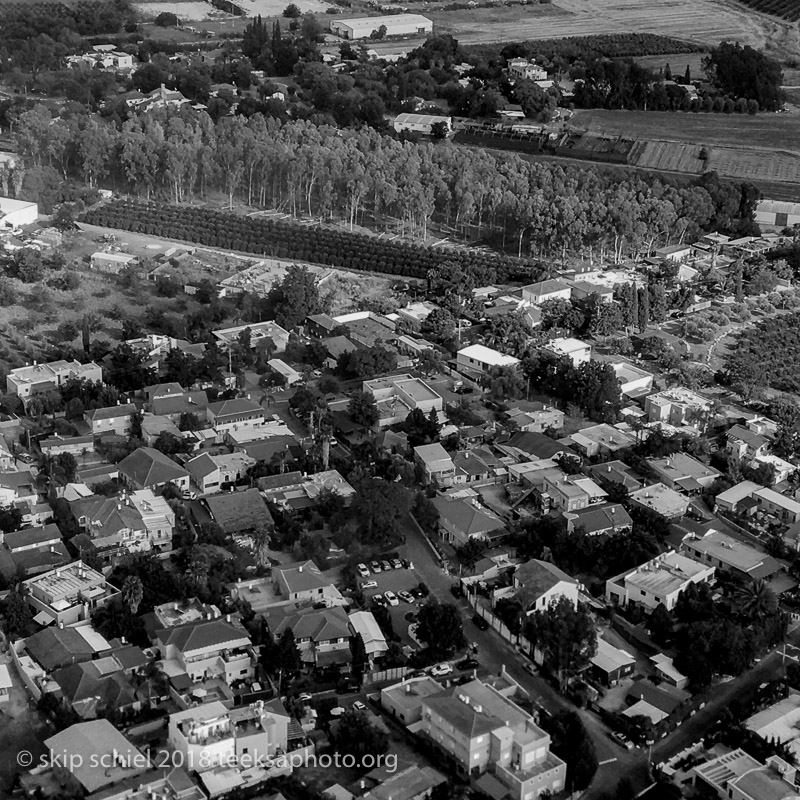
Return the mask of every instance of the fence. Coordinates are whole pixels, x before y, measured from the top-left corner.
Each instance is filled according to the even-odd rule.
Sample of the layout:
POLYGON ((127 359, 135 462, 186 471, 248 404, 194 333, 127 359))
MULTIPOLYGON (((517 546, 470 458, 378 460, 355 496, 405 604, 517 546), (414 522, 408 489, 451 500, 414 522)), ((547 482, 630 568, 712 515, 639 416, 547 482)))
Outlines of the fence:
POLYGON ((380 670, 364 673, 364 683, 376 684, 383 682, 398 681, 403 679, 411 670, 407 667, 399 667, 391 669, 380 670))
POLYGON ((488 608, 479 602, 477 594, 468 590, 465 594, 468 602, 478 615, 482 617, 490 626, 494 631, 511 644, 522 649, 527 653, 533 653, 532 644, 528 638, 521 634, 514 634, 503 621, 488 608))

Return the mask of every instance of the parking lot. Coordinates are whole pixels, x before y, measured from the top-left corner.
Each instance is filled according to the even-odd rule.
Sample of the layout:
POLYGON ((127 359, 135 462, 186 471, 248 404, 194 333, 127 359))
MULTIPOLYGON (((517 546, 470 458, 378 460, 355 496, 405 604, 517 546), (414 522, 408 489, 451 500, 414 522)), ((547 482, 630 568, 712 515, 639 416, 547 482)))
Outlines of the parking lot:
MULTIPOLYGON (((413 569, 403 568, 375 573, 371 571, 369 577, 360 579, 360 585, 372 581, 378 584, 377 587, 362 590, 365 597, 369 602, 373 596, 390 591, 397 595, 401 591, 406 591, 419 588, 420 578, 413 569)), ((423 599, 416 599, 412 605, 399 598, 399 605, 388 607, 394 630, 401 639, 402 646, 417 647, 408 635, 408 627, 409 623, 404 616, 410 612, 416 613, 423 599)))

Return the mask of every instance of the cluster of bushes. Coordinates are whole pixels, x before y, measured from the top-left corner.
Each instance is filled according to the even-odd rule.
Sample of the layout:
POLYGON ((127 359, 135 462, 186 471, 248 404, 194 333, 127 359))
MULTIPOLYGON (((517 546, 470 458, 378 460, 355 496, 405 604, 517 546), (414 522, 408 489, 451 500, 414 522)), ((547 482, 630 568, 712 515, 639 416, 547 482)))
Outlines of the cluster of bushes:
MULTIPOLYGON (((603 34, 507 43, 498 53, 505 59, 516 57, 532 58, 537 57, 552 60, 559 58, 571 62, 578 60, 601 58, 628 58, 655 55, 704 52, 705 48, 699 45, 670 37, 647 33, 622 33, 618 34, 603 34)), ((475 45, 462 48, 469 54, 479 55, 489 58, 498 56, 497 45, 475 45)))
POLYGON ((467 268, 492 268, 504 276, 519 267, 515 262, 501 257, 490 257, 478 252, 433 250, 422 246, 381 240, 366 235, 297 225, 283 220, 249 218, 218 211, 127 200, 121 200, 89 211, 83 217, 84 222, 95 225, 178 239, 216 247, 355 270, 425 278, 429 270, 446 261, 467 268))

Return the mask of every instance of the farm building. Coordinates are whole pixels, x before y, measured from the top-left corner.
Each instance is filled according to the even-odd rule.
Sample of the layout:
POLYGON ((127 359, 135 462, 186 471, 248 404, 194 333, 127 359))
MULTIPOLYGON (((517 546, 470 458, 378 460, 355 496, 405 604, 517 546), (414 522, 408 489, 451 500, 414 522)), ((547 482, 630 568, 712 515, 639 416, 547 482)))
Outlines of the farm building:
POLYGON ((32 203, 5 197, 0 197, 0 228, 18 228, 25 225, 36 223, 38 216, 38 207, 36 203, 32 203))
POLYGON ((399 14, 395 15, 334 20, 330 24, 331 32, 345 39, 365 39, 370 37, 372 33, 378 31, 381 27, 385 27, 385 36, 423 36, 433 33, 433 24, 431 20, 421 15, 415 14, 399 14))
POLYGON ((401 113, 395 119, 393 124, 396 132, 410 131, 428 135, 432 133, 433 126, 437 123, 444 123, 448 132, 452 129, 452 122, 451 117, 447 116, 414 114, 412 113, 401 113))
POLYGON ((755 215, 755 220, 758 224, 778 227, 782 228, 789 227, 800 224, 800 203, 784 202, 765 199, 758 202, 755 215))
POLYGON ((101 272, 113 274, 117 274, 127 267, 137 262, 137 257, 129 254, 119 253, 96 252, 91 255, 91 268, 101 272))

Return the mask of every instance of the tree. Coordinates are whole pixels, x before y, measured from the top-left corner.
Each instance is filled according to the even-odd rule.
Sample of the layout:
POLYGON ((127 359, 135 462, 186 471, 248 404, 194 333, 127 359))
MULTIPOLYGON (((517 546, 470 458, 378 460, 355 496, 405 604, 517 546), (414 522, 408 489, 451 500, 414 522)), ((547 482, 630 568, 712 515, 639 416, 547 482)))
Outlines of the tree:
POLYGON ((355 482, 356 494, 352 502, 350 512, 352 517, 358 521, 361 540, 362 544, 390 544, 397 540, 399 521, 410 512, 414 501, 414 494, 400 484, 386 481, 380 478, 374 477, 355 482))
POLYGON ((306 266, 290 265, 287 269, 283 280, 272 288, 267 298, 267 306, 273 310, 277 323, 288 330, 292 329, 303 323, 308 316, 321 313, 323 309, 315 276, 306 266))
POLYGON ((738 610, 747 620, 757 622, 774 614, 778 606, 776 595, 763 579, 759 579, 747 583, 737 591, 736 598, 738 610))
POLYGON ((451 657, 457 651, 463 648, 466 644, 466 639, 463 632, 462 619, 458 609, 455 605, 448 603, 442 604, 434 597, 430 597, 420 609, 418 617, 417 637, 426 644, 432 656, 437 660, 451 657))
POLYGON ((493 397, 500 399, 514 399, 519 398, 522 394, 525 386, 523 377, 520 371, 516 367, 510 366, 498 366, 492 368, 487 375, 483 376, 482 384, 489 389, 493 397))
POLYGON ((456 321, 452 312, 445 308, 436 308, 428 315, 422 324, 422 332, 426 335, 439 339, 450 339, 455 335, 456 321))
POLYGON ((371 756, 376 758, 386 752, 389 743, 387 735, 371 723, 364 713, 355 710, 351 710, 344 713, 339 719, 336 726, 335 741, 335 751, 343 755, 351 755, 361 763, 365 756, 371 756))
POLYGON ((552 738, 552 751, 567 762, 567 782, 572 791, 585 789, 590 783, 598 767, 598 763, 594 745, 579 716, 574 711, 564 711, 555 715, 549 722, 547 729, 552 738))
POLYGON ((161 12, 154 20, 155 25, 161 27, 178 27, 178 19, 177 15, 171 12, 161 12))
POLYGON ((12 590, 7 596, 0 606, 0 614, 2 617, 2 624, 3 630, 7 635, 12 636, 22 633, 26 630, 32 619, 32 613, 29 605, 22 594, 16 590, 12 590))
POLYGON ((121 590, 123 603, 127 606, 132 614, 136 614, 143 597, 143 585, 141 579, 135 575, 129 575, 124 582, 121 590))
POLYGON ((277 657, 280 668, 286 677, 291 676, 300 669, 302 663, 300 653, 291 627, 287 627, 281 634, 277 643, 277 657))
POLYGON ((348 406, 348 413, 356 423, 365 427, 371 429, 376 425, 379 419, 379 412, 374 398, 371 393, 360 391, 355 391, 351 396, 348 406))
POLYGON ((299 7, 295 3, 291 3, 283 10, 282 15, 286 18, 292 19, 296 19, 302 16, 302 12, 299 7))
POLYGON ((648 620, 648 628, 653 639, 658 643, 663 645, 668 643, 672 634, 674 623, 673 617, 669 610, 660 602, 653 611, 648 620))
POLYGON ((440 372, 443 362, 442 355, 438 350, 430 349, 426 349, 419 353, 418 360, 418 368, 427 378, 440 372))
POLYGON ((536 612, 530 617, 527 629, 527 636, 544 655, 545 665, 557 677, 561 691, 565 690, 570 679, 588 667, 597 650, 597 636, 590 614, 582 604, 575 605, 567 598, 562 596, 546 610, 536 612))
POLYGON ((192 412, 185 411, 181 413, 178 425, 179 430, 183 432, 196 431, 203 429, 203 424, 199 418, 198 415, 192 412))
POLYGON ((350 638, 350 647, 352 659, 352 670, 353 676, 357 683, 361 684, 363 680, 364 667, 368 666, 368 657, 362 635, 358 633, 350 638))

